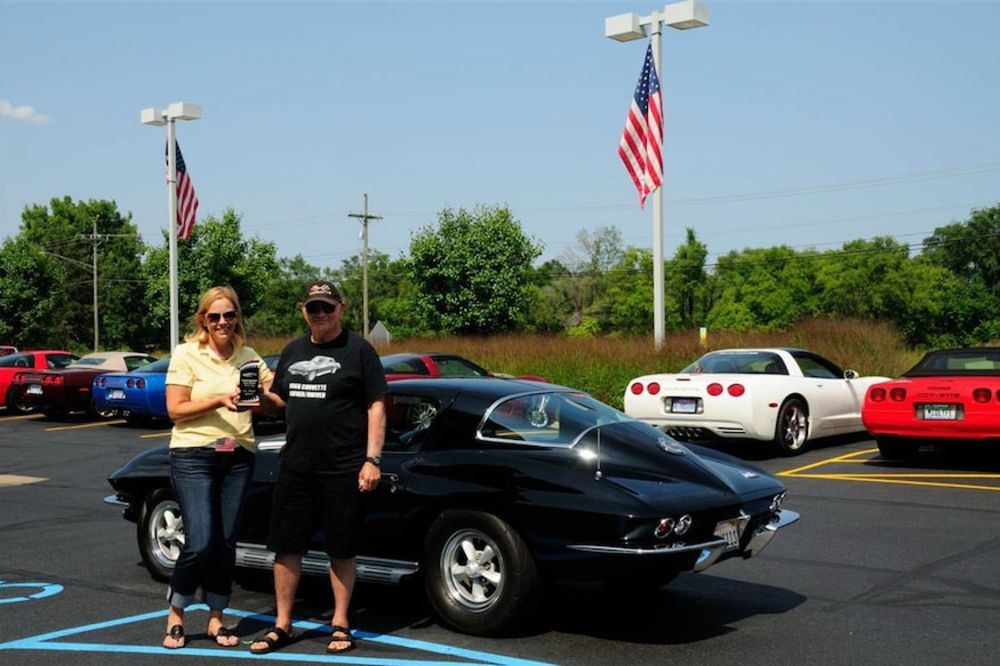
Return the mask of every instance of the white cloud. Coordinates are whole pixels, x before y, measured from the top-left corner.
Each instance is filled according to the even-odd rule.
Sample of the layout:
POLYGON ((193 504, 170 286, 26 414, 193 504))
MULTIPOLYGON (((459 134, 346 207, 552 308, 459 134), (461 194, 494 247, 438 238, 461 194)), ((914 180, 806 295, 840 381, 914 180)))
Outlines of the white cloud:
POLYGON ((47 116, 37 113, 33 107, 25 105, 19 106, 15 106, 6 100, 0 98, 0 117, 6 117, 18 120, 41 124, 48 122, 47 116))

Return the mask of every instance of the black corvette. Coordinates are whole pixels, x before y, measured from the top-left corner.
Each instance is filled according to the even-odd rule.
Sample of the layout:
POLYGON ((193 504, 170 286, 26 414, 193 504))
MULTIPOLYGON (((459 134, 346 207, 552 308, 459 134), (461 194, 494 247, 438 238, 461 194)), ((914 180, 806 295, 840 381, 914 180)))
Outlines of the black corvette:
MULTIPOLYGON (((445 624, 462 631, 479 634, 500 632, 528 608, 544 580, 633 580, 655 587, 666 583, 682 571, 701 571, 724 559, 757 555, 779 529, 797 520, 798 514, 781 508, 786 489, 769 473, 718 452, 680 443, 577 390, 523 380, 471 378, 393 381, 386 399, 388 429, 382 464, 382 481, 370 498, 364 555, 358 558, 358 579, 391 583, 420 574, 434 610, 445 624)), ((167 448, 143 452, 108 478, 116 493, 106 500, 125 506, 124 517, 137 523, 138 546, 144 562, 156 578, 167 578, 183 541, 183 524, 169 487, 167 448)), ((238 566, 269 569, 274 555, 265 548, 271 493, 283 440, 260 440, 255 476, 239 537, 238 566)), ((302 565, 306 573, 326 575, 328 564, 318 539, 302 565)))

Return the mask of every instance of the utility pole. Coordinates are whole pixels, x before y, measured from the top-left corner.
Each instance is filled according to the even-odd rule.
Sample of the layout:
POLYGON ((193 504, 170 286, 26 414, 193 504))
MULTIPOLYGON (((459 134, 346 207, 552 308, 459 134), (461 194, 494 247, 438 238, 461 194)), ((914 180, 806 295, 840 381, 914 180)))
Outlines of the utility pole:
POLYGON ((82 234, 80 238, 92 241, 92 262, 93 306, 94 352, 99 351, 99 312, 98 289, 98 247, 102 241, 117 237, 131 236, 133 234, 97 234, 97 216, 95 215, 92 220, 93 224, 93 234, 82 234))
POLYGON ((360 214, 355 213, 351 213, 347 216, 360 219, 362 223, 363 255, 363 337, 367 338, 369 331, 368 281, 368 224, 369 220, 381 220, 382 216, 369 215, 368 210, 368 196, 366 192, 364 195, 364 212, 360 214))

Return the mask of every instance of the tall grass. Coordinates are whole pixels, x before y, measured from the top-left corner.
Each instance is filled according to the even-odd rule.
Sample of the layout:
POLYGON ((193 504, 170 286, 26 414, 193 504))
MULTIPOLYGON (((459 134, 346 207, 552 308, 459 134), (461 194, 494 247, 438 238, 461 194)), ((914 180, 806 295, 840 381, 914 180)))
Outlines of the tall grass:
MULTIPOLYGON (((797 347, 811 350, 863 375, 897 376, 915 363, 923 352, 907 347, 892 325, 848 320, 823 319, 803 322, 792 329, 776 332, 708 331, 706 348, 700 347, 697 330, 668 335, 661 349, 655 351, 652 337, 618 337, 572 338, 554 335, 511 335, 484 337, 461 337, 455 336, 396 340, 390 347, 378 350, 383 354, 406 351, 456 353, 496 372, 518 375, 541 375, 555 383, 583 389, 601 400, 620 408, 628 380, 638 375, 678 371, 709 350, 745 347, 797 347)), ((279 352, 286 342, 286 338, 252 337, 249 343, 261 354, 279 352)))

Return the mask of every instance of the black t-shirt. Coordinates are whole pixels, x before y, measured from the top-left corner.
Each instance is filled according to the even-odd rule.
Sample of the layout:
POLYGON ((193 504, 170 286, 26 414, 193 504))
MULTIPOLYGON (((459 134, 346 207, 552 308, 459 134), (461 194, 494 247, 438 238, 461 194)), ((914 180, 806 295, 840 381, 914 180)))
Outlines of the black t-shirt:
POLYGON ((286 443, 281 454, 282 465, 293 470, 334 474, 357 473, 363 463, 367 448, 368 406, 371 401, 383 395, 387 389, 384 373, 379 357, 371 345, 361 337, 345 329, 334 341, 316 344, 306 335, 289 342, 282 352, 275 373, 272 390, 286 402, 285 420, 287 427, 286 443))

